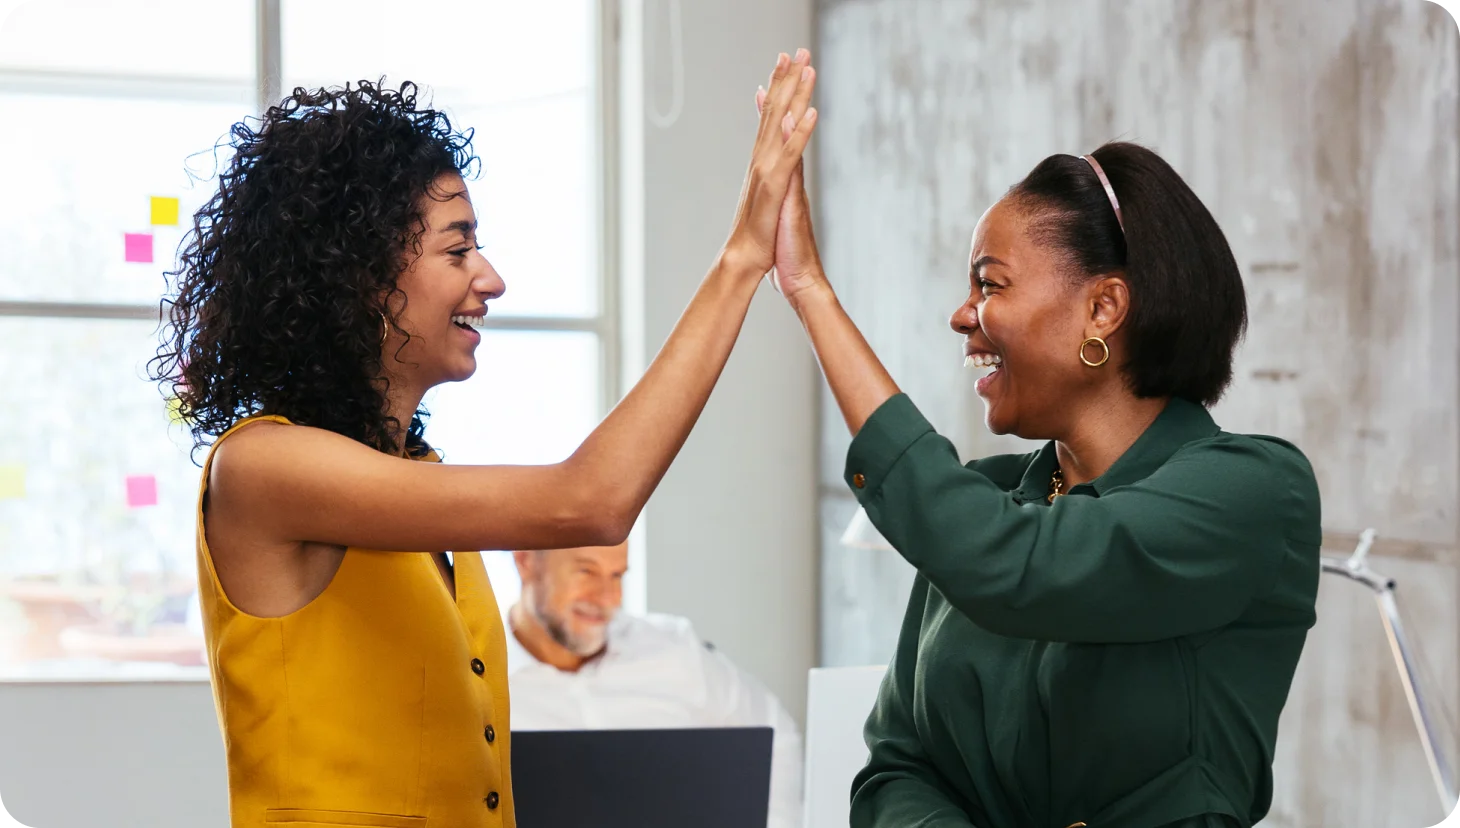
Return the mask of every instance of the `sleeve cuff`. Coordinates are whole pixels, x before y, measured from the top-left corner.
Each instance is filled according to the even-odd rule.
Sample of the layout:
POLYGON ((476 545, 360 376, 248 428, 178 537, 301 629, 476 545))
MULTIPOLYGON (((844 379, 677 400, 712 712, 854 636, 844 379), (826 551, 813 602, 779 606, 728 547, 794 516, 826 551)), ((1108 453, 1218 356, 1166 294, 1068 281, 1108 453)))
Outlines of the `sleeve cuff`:
POLYGON ((850 444, 843 478, 862 504, 877 491, 882 482, 901 457, 918 439, 934 430, 906 394, 899 393, 889 398, 869 417, 850 444))

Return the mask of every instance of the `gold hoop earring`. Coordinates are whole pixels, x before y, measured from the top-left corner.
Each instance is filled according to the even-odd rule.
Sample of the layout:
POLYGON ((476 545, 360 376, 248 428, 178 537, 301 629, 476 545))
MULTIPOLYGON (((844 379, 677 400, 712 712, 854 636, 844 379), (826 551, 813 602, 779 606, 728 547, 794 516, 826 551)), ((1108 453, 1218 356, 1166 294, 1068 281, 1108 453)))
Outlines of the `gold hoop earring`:
POLYGON ((1102 366, 1109 359, 1110 353, 1109 345, 1100 337, 1090 337, 1083 341, 1079 352, 1080 360, 1086 365, 1093 368, 1102 366), (1102 355, 1098 361, 1093 362, 1087 359, 1085 353, 1085 349, 1093 343, 1099 345, 1102 350, 1102 355))
POLYGON ((389 326, 387 318, 383 310, 380 314, 382 322, 382 335, 380 343, 383 348, 384 344, 385 344, 389 334, 389 326))

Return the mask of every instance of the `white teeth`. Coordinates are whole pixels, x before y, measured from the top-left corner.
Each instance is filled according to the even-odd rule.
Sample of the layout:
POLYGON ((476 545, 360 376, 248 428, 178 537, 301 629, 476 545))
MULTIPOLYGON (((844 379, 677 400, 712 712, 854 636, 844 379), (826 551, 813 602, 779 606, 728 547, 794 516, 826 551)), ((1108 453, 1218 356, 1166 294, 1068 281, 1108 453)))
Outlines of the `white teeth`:
POLYGON ((476 316, 458 315, 451 318, 452 322, 457 324, 466 325, 475 328, 484 328, 485 316, 476 316))
POLYGON ((994 354, 976 354, 966 356, 964 364, 965 368, 986 368, 1001 365, 1002 361, 1001 356, 994 354))

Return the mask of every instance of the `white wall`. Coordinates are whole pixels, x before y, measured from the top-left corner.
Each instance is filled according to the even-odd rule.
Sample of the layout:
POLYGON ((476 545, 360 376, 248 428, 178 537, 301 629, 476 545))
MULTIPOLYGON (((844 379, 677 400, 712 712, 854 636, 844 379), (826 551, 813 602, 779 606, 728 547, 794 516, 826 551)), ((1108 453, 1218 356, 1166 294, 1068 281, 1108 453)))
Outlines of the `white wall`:
MULTIPOLYGON (((696 431, 648 507, 640 532, 647 554, 643 585, 648 609, 691 616, 701 633, 771 687, 799 720, 803 715, 807 671, 815 661, 815 406, 818 375, 798 324, 768 287, 757 299, 735 354, 696 431)), ((621 302, 626 382, 632 382, 672 328, 728 231, 755 126, 753 95, 779 52, 810 44, 812 0, 682 0, 684 109, 675 124, 661 129, 646 119, 642 90, 655 89, 660 112, 668 111, 672 88, 668 0, 624 0, 623 97, 617 133, 625 164, 618 182, 626 200, 620 219, 624 293, 621 302), (634 24, 652 20, 655 33, 648 62, 634 24)), ((207 684, 0 684, 0 787, 14 815, 39 828, 146 825, 150 828, 210 828, 227 822, 221 746, 207 684)))
MULTIPOLYGON (((798 322, 772 288, 764 285, 753 305, 736 350, 699 423, 645 512, 644 529, 647 608, 691 617, 700 634, 768 684, 798 719, 803 719, 807 671, 815 662, 816 614, 815 410, 819 374, 798 322)), ((813 2, 803 0, 626 0, 623 10, 624 54, 620 135, 624 161, 622 221, 626 380, 632 382, 668 335, 728 234, 756 126, 754 91, 766 79, 778 52, 811 45, 813 2), (661 127, 651 115, 672 113, 676 6, 681 30, 683 107, 671 125, 661 127)))
MULTIPOLYGON (((226 772, 222 744, 210 687, 204 682, 29 683, 0 684, 0 794, 11 817, 30 828, 222 828, 228 824, 226 772)), ((0 813, 0 828, 13 825, 0 813)))

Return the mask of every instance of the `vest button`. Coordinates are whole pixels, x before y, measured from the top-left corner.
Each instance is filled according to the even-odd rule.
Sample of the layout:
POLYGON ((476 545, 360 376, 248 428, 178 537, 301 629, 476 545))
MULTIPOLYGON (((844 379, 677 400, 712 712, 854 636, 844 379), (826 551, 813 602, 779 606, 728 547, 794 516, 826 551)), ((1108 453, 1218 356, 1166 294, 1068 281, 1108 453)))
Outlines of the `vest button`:
POLYGON ((489 793, 485 799, 485 803, 489 809, 494 810, 499 806, 499 796, 497 792, 494 791, 489 793))
POLYGON ((471 661, 471 668, 474 673, 479 676, 483 675, 485 671, 485 665, 479 658, 473 658, 471 661))
POLYGON ((864 488, 866 483, 866 479, 864 475, 860 473, 857 473, 853 475, 852 481, 854 486, 859 489, 864 488))
POLYGON ((485 730, 485 739, 489 744, 495 742, 495 731, 494 726, 488 725, 485 730))

